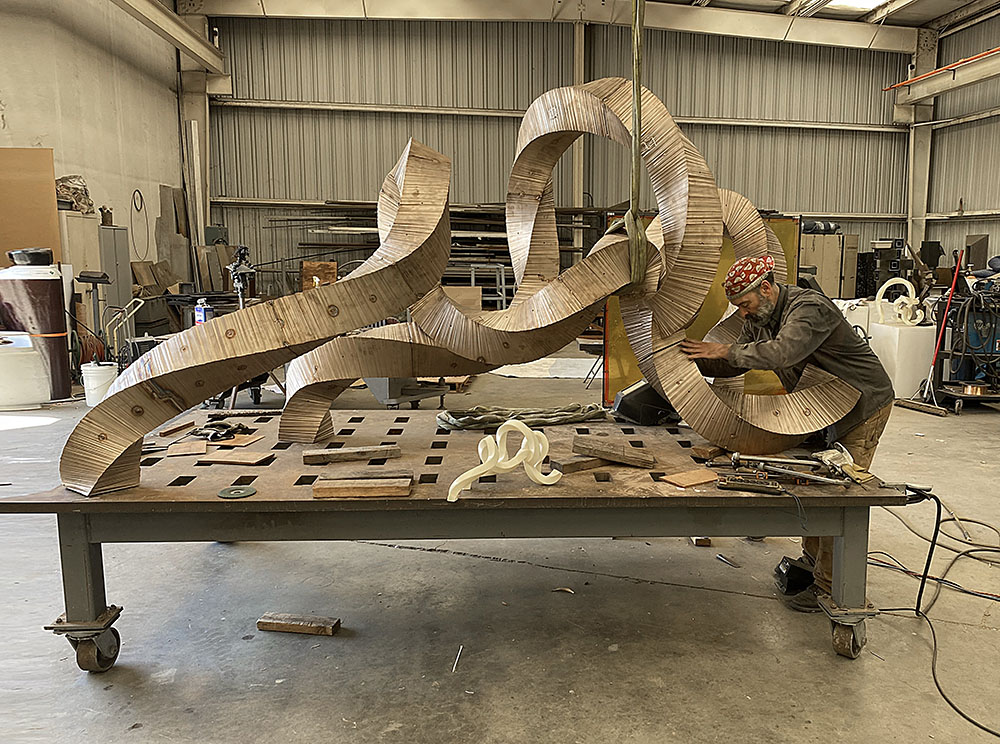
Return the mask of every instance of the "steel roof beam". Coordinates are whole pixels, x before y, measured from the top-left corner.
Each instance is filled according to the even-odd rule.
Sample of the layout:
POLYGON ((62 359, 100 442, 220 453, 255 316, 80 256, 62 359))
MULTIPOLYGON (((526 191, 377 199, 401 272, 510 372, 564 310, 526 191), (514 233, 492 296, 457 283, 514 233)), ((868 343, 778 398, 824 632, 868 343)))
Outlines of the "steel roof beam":
POLYGON ((204 67, 214 73, 221 73, 225 72, 222 53, 204 38, 198 35, 176 14, 154 0, 110 0, 117 6, 162 38, 171 43, 180 51, 191 57, 204 67))

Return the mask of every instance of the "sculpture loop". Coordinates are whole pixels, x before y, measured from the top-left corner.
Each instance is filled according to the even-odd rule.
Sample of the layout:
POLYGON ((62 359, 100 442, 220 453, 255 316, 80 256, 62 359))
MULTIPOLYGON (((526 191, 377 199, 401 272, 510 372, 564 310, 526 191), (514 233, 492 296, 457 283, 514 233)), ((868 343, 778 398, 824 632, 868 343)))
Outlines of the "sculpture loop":
POLYGON ((461 474, 454 480, 449 489, 447 501, 456 502, 460 492, 471 487, 472 483, 482 476, 509 472, 523 464, 528 477, 535 483, 543 485, 553 485, 561 479, 563 472, 553 469, 549 474, 543 474, 540 469, 542 463, 548 454, 549 446, 548 440, 544 433, 533 430, 519 420, 512 419, 501 425, 494 436, 486 436, 481 439, 477 448, 481 464, 461 474), (508 455, 507 438, 512 431, 523 434, 523 439, 517 452, 512 456, 508 455))

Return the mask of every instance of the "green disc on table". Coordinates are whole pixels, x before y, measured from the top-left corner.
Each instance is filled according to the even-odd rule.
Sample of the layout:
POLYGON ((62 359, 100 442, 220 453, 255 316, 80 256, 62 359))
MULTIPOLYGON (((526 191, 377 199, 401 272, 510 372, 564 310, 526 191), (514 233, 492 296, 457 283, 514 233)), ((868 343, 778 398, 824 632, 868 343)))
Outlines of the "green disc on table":
POLYGON ((256 493, 256 489, 250 486, 235 486, 222 489, 218 493, 218 497, 226 499, 238 499, 248 497, 253 495, 256 493))

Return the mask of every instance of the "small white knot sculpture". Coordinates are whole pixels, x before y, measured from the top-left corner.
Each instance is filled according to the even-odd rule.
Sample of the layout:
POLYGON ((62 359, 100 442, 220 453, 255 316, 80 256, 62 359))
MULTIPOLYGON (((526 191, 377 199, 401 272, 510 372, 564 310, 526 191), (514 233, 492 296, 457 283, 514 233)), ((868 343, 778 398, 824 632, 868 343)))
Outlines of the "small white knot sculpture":
POLYGON ((447 501, 452 502, 457 501, 460 492, 471 487, 472 482, 483 476, 513 471, 522 463, 528 476, 533 482, 544 485, 552 485, 559 481, 562 475, 562 471, 554 470, 547 474, 541 472, 540 467, 549 450, 549 443, 544 433, 533 430, 519 420, 508 420, 498 428, 495 437, 486 436, 481 439, 478 446, 478 452, 481 463, 457 477, 450 486, 447 501), (509 456, 506 442, 508 434, 515 431, 523 434, 523 440, 519 449, 513 456, 509 456))

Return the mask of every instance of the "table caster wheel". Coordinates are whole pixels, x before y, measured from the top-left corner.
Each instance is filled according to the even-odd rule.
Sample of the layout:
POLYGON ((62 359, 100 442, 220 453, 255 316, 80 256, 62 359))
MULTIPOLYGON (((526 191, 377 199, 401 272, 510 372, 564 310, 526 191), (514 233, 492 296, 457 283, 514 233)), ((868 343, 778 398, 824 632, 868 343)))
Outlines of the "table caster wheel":
POLYGON ((120 635, 115 628, 110 628, 96 637, 84 639, 69 639, 76 650, 77 663, 80 669, 90 672, 99 673, 108 671, 114 664, 118 657, 120 649, 120 635))
POLYGON ((963 408, 963 401, 960 399, 956 399, 953 408, 955 415, 961 415, 963 408))
POLYGON ((832 623, 832 638, 833 646, 837 654, 852 659, 857 659, 866 643, 866 623, 862 621, 856 624, 851 625, 832 623))

